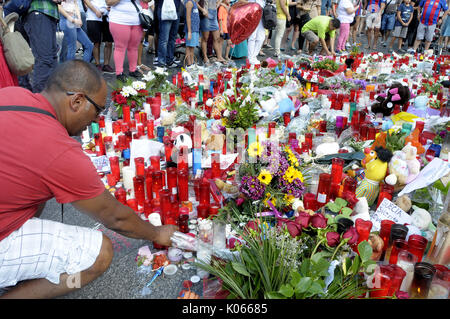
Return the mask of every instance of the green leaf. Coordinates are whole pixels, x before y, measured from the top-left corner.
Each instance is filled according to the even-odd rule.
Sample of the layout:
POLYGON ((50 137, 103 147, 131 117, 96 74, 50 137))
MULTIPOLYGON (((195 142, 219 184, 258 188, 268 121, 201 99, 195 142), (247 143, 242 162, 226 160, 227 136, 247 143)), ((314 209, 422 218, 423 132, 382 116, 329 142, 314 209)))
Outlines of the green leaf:
POLYGON ((323 284, 323 281, 319 280, 321 281, 314 281, 309 288, 306 296, 310 297, 316 295, 323 293, 323 286, 319 283, 322 282, 323 284))
POLYGON ((338 198, 335 199, 334 203, 341 209, 346 206, 348 205, 346 204, 348 204, 346 200, 343 199, 338 197, 338 198))
POLYGON ((309 274, 310 270, 310 263, 311 265, 310 259, 303 260, 300 267, 300 272, 303 277, 305 277, 309 274))
POLYGON ((338 213, 339 212, 341 208, 337 203, 330 202, 326 204, 326 207, 331 211, 335 213, 338 213))
POLYGON ((302 277, 301 276, 297 271, 292 271, 291 274, 291 279, 290 283, 293 287, 297 286, 297 285, 300 281, 302 277))
POLYGON ((267 299, 285 299, 287 298, 283 295, 277 292, 270 292, 266 293, 266 295, 267 299))
POLYGON ((245 276, 250 276, 250 274, 247 270, 245 266, 241 263, 236 262, 232 262, 231 264, 234 270, 241 274, 245 276))
POLYGON ((300 294, 304 293, 308 290, 312 283, 313 282, 311 278, 309 277, 303 277, 295 287, 295 292, 300 294))
POLYGON ((328 269, 330 265, 330 261, 329 263, 326 259, 322 258, 323 259, 318 260, 318 262, 313 265, 313 270, 316 274, 318 276, 328 276, 328 269))
POLYGON ((372 256, 373 250, 368 241, 363 241, 358 244, 358 251, 360 256, 363 263, 369 260, 370 260, 371 256, 372 256))
POLYGON ((290 298, 292 297, 294 293, 294 289, 289 284, 285 284, 280 287, 279 292, 284 296, 290 298))
POLYGON ((330 257, 332 254, 333 253, 324 250, 314 254, 311 258, 311 260, 312 262, 317 264, 318 262, 324 258, 330 257))
POLYGON ((359 271, 361 264, 361 260, 359 256, 356 256, 353 260, 353 261, 352 265, 350 269, 352 274, 357 274, 359 271))
POLYGON ((342 207, 341 213, 342 217, 349 218, 353 211, 352 209, 348 207, 344 207, 343 209, 342 207))

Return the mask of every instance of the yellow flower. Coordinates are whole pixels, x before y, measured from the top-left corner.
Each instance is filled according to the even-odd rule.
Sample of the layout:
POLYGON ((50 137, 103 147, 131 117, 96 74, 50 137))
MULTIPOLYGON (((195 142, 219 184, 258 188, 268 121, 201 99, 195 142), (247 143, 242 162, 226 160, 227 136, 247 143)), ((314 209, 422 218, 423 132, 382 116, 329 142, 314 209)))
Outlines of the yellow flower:
POLYGON ((303 181, 303 177, 302 173, 298 170, 291 166, 289 166, 284 175, 283 178, 290 183, 292 183, 294 179, 298 178, 302 183, 303 181))
POLYGON ((287 202, 288 205, 291 205, 294 201, 296 198, 292 195, 288 195, 287 193, 284 197, 284 201, 287 202))
POLYGON ((265 169, 262 169, 258 177, 261 183, 268 185, 269 185, 272 179, 272 174, 271 176, 270 172, 265 169))
POLYGON ((268 201, 270 200, 273 205, 275 206, 276 204, 276 199, 275 197, 271 198, 271 194, 267 192, 266 197, 263 202, 266 207, 269 207, 268 201))
POLYGON ((262 154, 263 150, 262 146, 257 142, 253 142, 253 143, 249 145, 248 150, 248 152, 249 156, 254 157, 259 156, 262 154))

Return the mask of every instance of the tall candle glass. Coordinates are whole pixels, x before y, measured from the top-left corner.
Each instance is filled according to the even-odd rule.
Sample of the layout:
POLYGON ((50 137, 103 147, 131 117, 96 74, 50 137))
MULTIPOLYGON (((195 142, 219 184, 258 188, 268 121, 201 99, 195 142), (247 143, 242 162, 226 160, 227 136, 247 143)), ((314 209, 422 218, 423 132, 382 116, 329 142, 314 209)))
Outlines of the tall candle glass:
POLYGON ((411 299, 423 299, 427 298, 428 294, 434 275, 436 271, 435 267, 431 264, 426 262, 416 262, 414 269, 414 277, 411 286, 409 294, 411 299))
POLYGON ((397 259, 397 266, 401 267, 406 273, 406 274, 402 282, 399 290, 401 291, 408 292, 410 291, 411 284, 414 276, 414 266, 417 261, 417 257, 409 252, 404 250, 399 252, 397 259))
POLYGON ((182 202, 187 201, 189 200, 188 187, 189 174, 187 170, 178 170, 178 190, 177 188, 179 200, 182 202))
POLYGON ((450 270, 446 267, 442 265, 432 265, 436 268, 436 272, 433 278, 427 298, 430 299, 448 299, 449 295, 450 287, 450 270))
POLYGON ((417 256, 418 262, 421 262, 426 248, 428 243, 428 240, 424 237, 420 235, 414 234, 409 236, 408 241, 408 250, 416 256, 417 256))
POLYGON ((397 263, 398 253, 403 250, 408 250, 408 242, 405 240, 401 239, 397 239, 393 242, 389 260, 389 264, 395 264, 397 263))

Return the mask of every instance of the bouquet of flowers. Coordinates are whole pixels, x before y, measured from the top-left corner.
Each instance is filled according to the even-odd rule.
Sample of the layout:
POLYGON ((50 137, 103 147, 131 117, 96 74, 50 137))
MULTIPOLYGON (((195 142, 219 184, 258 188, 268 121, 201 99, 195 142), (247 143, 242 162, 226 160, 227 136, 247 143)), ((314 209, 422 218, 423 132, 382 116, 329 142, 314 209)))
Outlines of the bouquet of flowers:
POLYGON ((147 96, 149 96, 148 86, 148 82, 133 80, 129 78, 124 82, 117 81, 117 86, 113 88, 111 95, 112 96, 112 100, 116 108, 116 111, 119 116, 121 116, 123 112, 123 107, 127 105, 133 110, 141 110, 145 101, 147 96))
POLYGON ((251 127, 259 121, 259 106, 254 95, 252 94, 250 89, 246 88, 247 89, 242 88, 239 94, 236 88, 235 90, 229 89, 223 93, 223 97, 225 101, 225 109, 223 112, 223 117, 222 121, 224 126, 227 128, 241 128, 245 130, 251 127))
POLYGON ((249 161, 241 165, 239 169, 240 187, 241 197, 237 199, 236 204, 238 209, 230 211, 232 216, 236 219, 243 218, 247 220, 262 212, 268 212, 280 216, 292 210, 293 204, 301 199, 304 192, 307 181, 302 172, 304 168, 300 155, 288 145, 278 146, 269 141, 251 143, 247 150, 249 157, 249 161))

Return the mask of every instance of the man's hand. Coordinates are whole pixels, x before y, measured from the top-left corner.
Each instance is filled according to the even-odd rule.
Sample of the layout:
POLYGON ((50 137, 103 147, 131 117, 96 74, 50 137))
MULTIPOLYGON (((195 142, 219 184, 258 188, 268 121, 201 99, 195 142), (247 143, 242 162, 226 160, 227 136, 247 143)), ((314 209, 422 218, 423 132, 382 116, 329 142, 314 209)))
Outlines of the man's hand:
POLYGON ((96 9, 95 12, 95 16, 96 14, 97 18, 101 18, 102 17, 102 13, 100 11, 96 9))
POLYGON ((287 17, 287 21, 289 21, 290 23, 291 19, 291 17, 288 13, 287 17))
POLYGON ((157 237, 155 241, 159 244, 165 246, 171 246, 172 244, 170 239, 172 236, 174 232, 178 230, 178 227, 174 225, 163 225, 157 227, 157 237))

